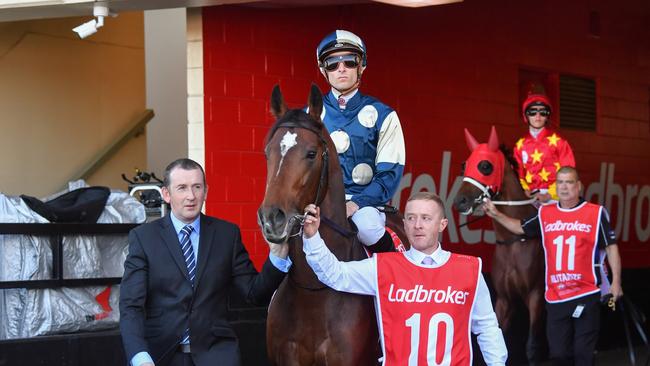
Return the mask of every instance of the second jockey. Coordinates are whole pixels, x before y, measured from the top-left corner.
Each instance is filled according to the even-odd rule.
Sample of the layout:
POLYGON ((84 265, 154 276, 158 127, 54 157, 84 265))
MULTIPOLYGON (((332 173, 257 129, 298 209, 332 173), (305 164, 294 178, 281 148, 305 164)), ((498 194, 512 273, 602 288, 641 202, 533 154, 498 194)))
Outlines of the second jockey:
POLYGON ((514 151, 514 156, 520 166, 518 171, 521 185, 529 196, 536 196, 539 201, 546 202, 552 199, 557 201, 556 172, 563 166, 575 167, 575 158, 569 143, 550 127, 552 109, 550 101, 546 95, 540 94, 530 94, 522 105, 522 116, 528 127, 528 133, 517 141, 514 151))

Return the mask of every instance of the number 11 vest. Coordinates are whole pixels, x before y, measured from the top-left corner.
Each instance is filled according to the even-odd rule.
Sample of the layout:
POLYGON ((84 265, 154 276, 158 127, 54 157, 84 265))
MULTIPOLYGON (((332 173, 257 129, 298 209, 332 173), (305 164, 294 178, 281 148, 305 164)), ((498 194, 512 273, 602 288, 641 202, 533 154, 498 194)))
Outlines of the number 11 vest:
POLYGON ((590 294, 598 292, 594 263, 597 253, 597 242, 601 211, 601 206, 586 202, 584 202, 575 208, 571 209, 563 209, 557 204, 542 206, 539 211, 539 218, 542 231, 542 240, 545 254, 546 282, 545 298, 549 303, 564 302, 590 294))
POLYGON ((401 252, 381 253, 376 255, 378 283, 378 307, 380 331, 384 348, 384 366, 451 365, 461 365, 468 366, 472 364, 472 355, 470 335, 471 313, 481 271, 481 262, 479 258, 463 255, 452 254, 446 263, 436 268, 427 268, 412 263, 401 252))

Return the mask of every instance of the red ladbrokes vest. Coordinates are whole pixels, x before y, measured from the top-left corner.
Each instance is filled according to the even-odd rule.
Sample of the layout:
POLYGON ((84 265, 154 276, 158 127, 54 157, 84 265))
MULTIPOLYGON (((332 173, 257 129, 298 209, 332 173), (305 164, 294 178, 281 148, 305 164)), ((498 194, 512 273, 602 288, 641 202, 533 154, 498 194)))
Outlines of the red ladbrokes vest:
POLYGON ((426 268, 413 264, 401 253, 378 253, 377 257, 379 322, 384 348, 384 366, 407 365, 472 365, 472 353, 470 335, 471 315, 481 270, 481 262, 479 258, 452 253, 447 263, 437 268, 426 268))
POLYGON ((575 159, 570 146, 566 140, 562 138, 554 131, 544 128, 536 138, 529 134, 517 141, 514 151, 514 155, 519 165, 519 169, 518 173, 522 187, 526 190, 532 191, 538 189, 547 189, 553 198, 557 201, 556 184, 556 173, 559 168, 563 166, 568 166, 575 167, 575 159))
POLYGON ((561 209, 558 204, 542 206, 539 210, 539 218, 542 231, 542 240, 545 253, 546 267, 546 284, 545 299, 550 303, 567 301, 590 294, 598 292, 597 282, 594 267, 600 221, 601 206, 586 202, 584 202, 574 209, 561 209))

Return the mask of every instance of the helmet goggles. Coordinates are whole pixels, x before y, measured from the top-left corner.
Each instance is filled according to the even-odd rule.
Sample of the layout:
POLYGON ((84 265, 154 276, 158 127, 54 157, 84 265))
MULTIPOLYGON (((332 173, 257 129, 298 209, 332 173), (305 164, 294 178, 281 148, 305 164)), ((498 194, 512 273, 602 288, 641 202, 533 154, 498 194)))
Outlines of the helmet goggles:
POLYGON ((355 54, 344 54, 342 55, 332 56, 325 59, 322 64, 324 69, 329 72, 335 71, 338 67, 340 63, 343 63, 346 68, 353 69, 358 67, 360 63, 360 59, 359 55, 355 54))
POLYGON ((550 116, 551 112, 548 108, 545 107, 539 108, 532 107, 527 109, 525 113, 527 117, 532 117, 539 113, 541 116, 546 117, 550 116))

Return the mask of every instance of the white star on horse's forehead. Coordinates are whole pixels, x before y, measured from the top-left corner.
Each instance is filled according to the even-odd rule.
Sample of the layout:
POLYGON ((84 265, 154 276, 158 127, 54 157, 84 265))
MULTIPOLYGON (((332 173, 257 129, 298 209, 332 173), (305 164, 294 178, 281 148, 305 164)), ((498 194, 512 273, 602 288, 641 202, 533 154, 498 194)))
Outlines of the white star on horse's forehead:
POLYGON ((283 137, 280 143, 280 148, 281 156, 284 157, 288 151, 290 149, 296 145, 297 143, 297 134, 289 131, 287 131, 283 137))
POLYGON ((276 174, 276 178, 280 174, 280 170, 282 167, 283 161, 286 154, 289 150, 297 144, 297 134, 287 131, 280 142, 280 152, 281 156, 280 160, 276 174))

